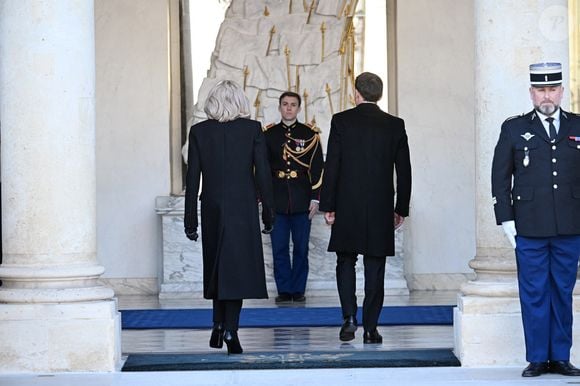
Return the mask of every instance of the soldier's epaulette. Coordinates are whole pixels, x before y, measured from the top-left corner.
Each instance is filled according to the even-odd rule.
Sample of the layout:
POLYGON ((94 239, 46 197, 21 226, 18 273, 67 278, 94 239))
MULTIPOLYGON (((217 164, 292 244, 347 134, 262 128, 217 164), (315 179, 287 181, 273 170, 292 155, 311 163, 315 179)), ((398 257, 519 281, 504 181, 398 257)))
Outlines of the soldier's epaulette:
POLYGON ((319 127, 312 123, 305 123, 306 126, 310 128, 313 132, 317 133, 321 133, 321 129, 319 127))
POLYGON ((265 132, 272 127, 275 126, 275 123, 271 123, 262 128, 263 132, 265 132))
POLYGON ((521 114, 519 115, 515 115, 507 118, 504 122, 506 122, 516 118, 523 117, 524 115, 525 114, 521 114))

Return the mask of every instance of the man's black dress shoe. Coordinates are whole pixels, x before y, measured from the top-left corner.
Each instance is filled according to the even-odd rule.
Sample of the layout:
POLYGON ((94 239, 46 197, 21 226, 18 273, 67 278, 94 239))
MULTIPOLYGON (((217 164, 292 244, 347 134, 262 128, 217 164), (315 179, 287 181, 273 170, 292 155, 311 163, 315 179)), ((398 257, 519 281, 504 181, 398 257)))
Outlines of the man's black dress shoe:
POLYGON ((350 341, 354 339, 355 335, 356 334, 354 334, 357 329, 357 322, 355 317, 353 316, 349 316, 344 319, 344 322, 340 330, 339 337, 340 341, 350 341))
POLYGON ((549 366, 549 372, 567 376, 580 376, 580 370, 574 366, 568 361, 550 361, 549 366))
POLYGON ((228 355, 231 354, 239 354, 243 353, 243 350, 237 334, 237 331, 225 331, 224 334, 223 340, 226 344, 227 345, 228 355))
POLYGON ((306 297, 301 293, 296 293, 292 295, 292 298, 294 302, 304 302, 306 301, 306 297))
POLYGON ((290 302, 292 301, 292 297, 290 294, 286 293, 281 293, 275 298, 275 302, 278 303, 285 303, 290 302))
POLYGON ((223 343, 224 327, 222 323, 214 323, 209 343, 209 346, 213 348, 221 348, 223 347, 223 343))
POLYGON ((383 339, 376 329, 373 331, 365 331, 363 335, 363 343, 366 344, 379 344, 383 342, 383 339))
POLYGON ((549 368, 547 362, 532 362, 523 370, 522 375, 522 377, 536 377, 546 373, 548 373, 549 368))

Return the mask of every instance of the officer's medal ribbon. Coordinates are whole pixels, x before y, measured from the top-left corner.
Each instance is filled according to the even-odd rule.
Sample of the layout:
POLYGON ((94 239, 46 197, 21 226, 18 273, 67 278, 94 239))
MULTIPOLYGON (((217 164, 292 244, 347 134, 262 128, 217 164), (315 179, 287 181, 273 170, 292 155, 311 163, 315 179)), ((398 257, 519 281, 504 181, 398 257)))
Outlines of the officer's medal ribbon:
POLYGON ((530 161, 529 154, 529 150, 527 146, 525 147, 524 148, 524 153, 523 166, 526 167, 529 165, 530 161))
POLYGON ((305 145, 305 140, 295 140, 297 146, 296 147, 296 151, 298 152, 302 151, 305 145))
MULTIPOLYGON (((526 147, 524 147, 524 153, 523 166, 526 167, 528 166, 530 162, 529 153, 529 149, 526 145, 526 147)), ((527 132, 524 134, 520 136, 525 140, 528 141, 536 135, 527 132)))

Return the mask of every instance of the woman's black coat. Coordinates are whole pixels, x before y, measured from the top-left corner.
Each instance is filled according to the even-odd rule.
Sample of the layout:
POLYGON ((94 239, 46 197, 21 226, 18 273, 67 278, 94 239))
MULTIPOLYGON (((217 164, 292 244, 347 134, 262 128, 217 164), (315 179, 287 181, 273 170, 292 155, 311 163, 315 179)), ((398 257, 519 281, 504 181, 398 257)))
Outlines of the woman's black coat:
POLYGON ((232 121, 221 123, 215 120, 207 120, 192 126, 189 136, 188 165, 185 208, 185 232, 196 230, 198 225, 197 214, 197 195, 200 184, 200 176, 203 176, 202 191, 200 196, 201 206, 201 232, 203 255, 203 268, 204 298, 226 300, 252 298, 267 298, 264 262, 259 220, 258 205, 259 197, 265 207, 273 208, 272 182, 264 136, 259 122, 247 119, 239 118, 232 121))

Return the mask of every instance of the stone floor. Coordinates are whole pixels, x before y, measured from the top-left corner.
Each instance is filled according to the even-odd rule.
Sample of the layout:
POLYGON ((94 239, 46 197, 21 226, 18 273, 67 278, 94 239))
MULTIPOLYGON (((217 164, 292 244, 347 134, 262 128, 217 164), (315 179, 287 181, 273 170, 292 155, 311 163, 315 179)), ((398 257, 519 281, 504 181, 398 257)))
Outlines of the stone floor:
MULTIPOLYGON (((417 348, 453 348, 453 330, 452 326, 391 326, 378 328, 384 339, 383 345, 362 345, 362 328, 358 330, 356 340, 347 343, 341 342, 338 338, 338 327, 295 328, 280 327, 274 328, 240 328, 239 336, 245 352, 266 351, 292 351, 377 350, 410 349, 417 348)), ((208 351, 209 330, 123 330, 122 335, 122 350, 123 354, 134 353, 194 353, 208 351)), ((154 297, 136 297, 119 297, 119 309, 186 308, 204 308, 211 307, 211 300, 166 300, 160 301, 154 297)), ((385 305, 456 305, 456 294, 452 292, 441 292, 437 293, 425 291, 404 296, 385 297, 385 305)), ((280 307, 307 307, 339 306, 338 297, 325 297, 323 298, 308 298, 305 303, 292 303, 281 305, 280 307)), ((244 307, 277 307, 272 299, 245 301, 244 307)))
MULTIPOLYGON (((177 372, 60 374, 0 375, 0 386, 78 386, 154 386, 177 385, 332 385, 436 385, 540 385, 544 386, 580 384, 580 380, 554 375, 547 375, 533 379, 524 379, 520 376, 522 368, 503 367, 499 368, 389 368, 355 369, 273 370, 256 370, 177 372)), ((385 350, 423 348, 453 348, 453 328, 449 326, 395 326, 378 328, 385 339, 382 345, 363 345, 360 329, 355 340, 346 345, 338 340, 338 327, 300 328, 252 328, 240 329, 239 335, 245 352, 270 350, 275 351, 341 350, 385 350)), ((122 351, 124 356, 133 353, 192 353, 208 351, 209 330, 123 330, 122 335, 122 351)), ((200 299, 160 300, 156 297, 126 296, 119 298, 119 309, 180 308, 211 308, 211 301, 200 299)), ((386 296, 384 305, 445 305, 456 304, 456 293, 423 291, 403 296, 386 296)), ((338 298, 334 297, 308 298, 306 303, 284 305, 284 307, 305 307, 338 306, 338 298)), ((246 301, 244 307, 276 307, 271 299, 246 301)))

